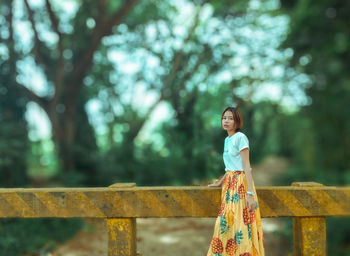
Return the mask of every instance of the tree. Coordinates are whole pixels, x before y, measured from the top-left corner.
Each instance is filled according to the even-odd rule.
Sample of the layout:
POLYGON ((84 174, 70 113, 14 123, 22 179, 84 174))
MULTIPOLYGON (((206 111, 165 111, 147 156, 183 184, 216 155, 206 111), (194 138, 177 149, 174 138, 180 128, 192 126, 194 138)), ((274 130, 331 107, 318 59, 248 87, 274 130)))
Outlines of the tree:
MULTIPOLYGON (((350 99, 350 79, 349 75, 350 61, 349 41, 350 35, 349 27, 350 21, 348 16, 350 5, 349 1, 328 1, 312 2, 299 0, 295 1, 282 0, 282 6, 285 12, 290 15, 291 24, 289 33, 283 47, 291 47, 294 52, 290 65, 294 68, 306 73, 311 79, 310 85, 306 92, 309 97, 309 104, 303 108, 297 116, 299 131, 296 137, 299 141, 295 146, 295 162, 299 165, 293 170, 303 177, 307 174, 310 179, 318 181, 326 185, 350 185, 349 171, 350 161, 350 138, 349 134, 350 126, 350 110, 347 106, 350 99)), ((350 224, 348 220, 340 217, 327 220, 328 253, 334 255, 349 255, 348 241, 350 224)))
POLYGON ((19 90, 16 86, 17 84, 16 77, 18 73, 16 69, 16 61, 21 57, 15 50, 13 24, 13 13, 11 1, 6 1, 0 5, 0 12, 4 14, 7 29, 7 33, 0 33, 1 41, 6 44, 7 54, 1 55, 0 60, 0 182, 2 186, 11 187, 24 187, 28 182, 26 156, 27 158, 28 147, 27 126, 24 117, 26 104, 27 102, 26 98, 19 94, 19 90), (7 38, 2 35, 8 34, 7 38))
POLYGON ((345 184, 350 182, 348 174, 350 163, 350 154, 348 149, 350 145, 350 137, 348 133, 350 126, 350 109, 344 106, 350 101, 349 84, 350 79, 348 71, 350 67, 350 56, 348 40, 350 33, 348 29, 350 22, 347 16, 350 9, 350 3, 341 1, 324 1, 320 3, 307 3, 303 1, 282 1, 283 6, 290 15, 292 21, 289 34, 282 47, 291 47, 294 52, 290 65, 296 69, 307 74, 311 80, 309 87, 306 92, 309 97, 309 104, 301 109, 301 118, 305 118, 309 124, 308 129, 312 130, 313 151, 308 163, 301 159, 303 164, 319 170, 314 173, 321 181, 337 184, 345 184))
MULTIPOLYGON (((81 170, 88 164, 78 164, 82 159, 79 154, 82 142, 90 141, 90 144, 86 145, 91 152, 96 152, 96 145, 92 129, 87 129, 89 125, 84 107, 86 102, 84 87, 84 79, 93 65, 93 58, 101 43, 102 38, 112 33, 114 28, 121 23, 136 4, 137 0, 126 1, 117 6, 111 2, 99 1, 85 1, 79 5, 78 10, 74 18, 64 23, 56 12, 55 7, 49 0, 45 1, 44 6, 45 10, 34 10, 30 5, 28 0, 24 0, 25 7, 27 12, 27 17, 30 22, 33 33, 33 47, 29 55, 33 57, 36 63, 42 70, 52 93, 41 97, 33 91, 27 88, 25 84, 16 83, 18 90, 28 100, 36 102, 47 114, 52 126, 53 139, 57 147, 63 171, 81 170), (57 42, 51 42, 41 35, 38 26, 44 23, 50 24, 50 29, 57 38, 57 42), (73 29, 69 32, 64 29, 70 25, 73 29), (79 137, 81 130, 84 129, 84 136, 79 137), (94 24, 90 27, 86 25, 88 21, 94 24)), ((89 172, 96 171, 93 163, 89 172)), ((94 182, 89 179, 88 184, 94 182)), ((90 177, 95 176, 90 172, 90 177)), ((89 153, 86 149, 84 153, 89 153)))

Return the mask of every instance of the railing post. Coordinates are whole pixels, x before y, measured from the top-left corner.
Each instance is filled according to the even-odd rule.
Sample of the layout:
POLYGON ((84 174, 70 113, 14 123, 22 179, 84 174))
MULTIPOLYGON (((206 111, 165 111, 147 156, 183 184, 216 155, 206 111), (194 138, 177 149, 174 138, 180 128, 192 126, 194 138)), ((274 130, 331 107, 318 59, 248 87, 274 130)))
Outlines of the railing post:
MULTIPOLYGON (((136 218, 107 218, 108 240, 108 256, 137 256, 136 247, 136 218)), ((110 188, 114 188, 135 187, 136 183, 117 183, 108 187, 110 188)))
MULTIPOLYGON (((293 256, 326 256, 326 224, 325 217, 293 217, 293 233, 294 247, 293 256)), ((314 182, 294 182, 290 185, 301 187, 308 187, 323 186, 322 184, 314 182)))

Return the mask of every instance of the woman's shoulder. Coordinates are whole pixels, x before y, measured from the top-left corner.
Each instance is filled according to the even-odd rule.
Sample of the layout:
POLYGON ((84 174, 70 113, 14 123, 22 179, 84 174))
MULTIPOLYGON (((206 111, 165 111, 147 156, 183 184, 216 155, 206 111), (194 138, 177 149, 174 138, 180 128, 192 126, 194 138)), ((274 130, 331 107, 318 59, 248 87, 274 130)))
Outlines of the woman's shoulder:
POLYGON ((248 140, 247 136, 242 132, 239 131, 237 132, 228 139, 230 139, 232 143, 238 143, 243 140, 246 141, 248 140))
POLYGON ((239 131, 237 132, 230 137, 228 137, 226 138, 235 139, 243 137, 247 137, 243 132, 239 131))
POLYGON ((247 137, 246 134, 242 133, 244 132, 239 131, 238 133, 237 131, 238 136, 243 137, 247 137))

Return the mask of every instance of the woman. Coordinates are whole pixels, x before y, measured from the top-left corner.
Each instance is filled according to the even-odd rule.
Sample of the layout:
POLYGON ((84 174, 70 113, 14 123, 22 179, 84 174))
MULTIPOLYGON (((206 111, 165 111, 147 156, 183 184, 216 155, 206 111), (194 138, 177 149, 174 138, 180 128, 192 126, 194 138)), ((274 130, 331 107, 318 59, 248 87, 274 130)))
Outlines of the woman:
POLYGON ((247 136, 240 131, 243 124, 243 120, 238 109, 233 107, 228 107, 223 111, 221 119, 221 128, 227 131, 228 135, 225 140, 223 157, 225 165, 225 175, 218 181, 207 186, 214 187, 222 186, 221 203, 220 211, 216 220, 213 237, 208 251, 207 256, 252 256, 256 255, 260 256, 264 256, 264 243, 260 212, 254 183, 252 177, 249 156, 249 142, 247 136))

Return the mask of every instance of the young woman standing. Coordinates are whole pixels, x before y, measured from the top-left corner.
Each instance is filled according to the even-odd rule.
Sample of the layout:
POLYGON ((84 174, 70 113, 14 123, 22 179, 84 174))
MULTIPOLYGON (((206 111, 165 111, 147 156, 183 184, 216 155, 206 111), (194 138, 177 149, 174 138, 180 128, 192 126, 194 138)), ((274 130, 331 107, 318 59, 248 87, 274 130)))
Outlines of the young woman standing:
POLYGON ((223 111, 221 119, 221 128, 227 131, 228 135, 225 140, 223 157, 225 166, 225 175, 218 181, 207 186, 213 187, 222 186, 221 205, 219 213, 215 223, 214 232, 208 252, 206 256, 264 256, 264 243, 260 212, 254 183, 252 177, 249 156, 249 142, 247 136, 240 131, 243 124, 243 120, 241 114, 237 108, 233 107, 228 107, 223 111))

